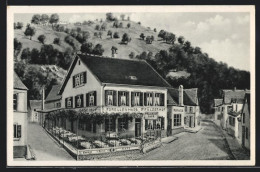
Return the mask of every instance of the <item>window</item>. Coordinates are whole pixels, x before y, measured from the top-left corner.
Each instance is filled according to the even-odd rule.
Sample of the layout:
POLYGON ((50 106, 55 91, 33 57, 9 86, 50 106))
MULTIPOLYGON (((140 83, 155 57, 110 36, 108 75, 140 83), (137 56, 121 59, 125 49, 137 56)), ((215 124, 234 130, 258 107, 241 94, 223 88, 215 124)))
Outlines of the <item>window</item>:
POLYGON ((56 105, 57 108, 61 107, 61 103, 59 102, 57 102, 56 105))
POLYGON ((193 107, 190 107, 190 113, 193 113, 193 107))
POLYGON ((153 104, 153 98, 152 93, 146 93, 146 98, 147 104, 145 105, 149 106, 152 106, 153 104))
POLYGON ((235 118, 234 118, 230 116, 229 119, 229 123, 231 126, 235 126, 235 118))
POLYGON ((174 114, 174 126, 181 126, 181 114, 174 114))
POLYGON ((222 107, 222 112, 224 112, 224 107, 222 107))
POLYGON ((75 103, 77 108, 83 107, 83 94, 75 96, 75 103))
POLYGON ((140 104, 140 93, 134 93, 134 104, 135 106, 139 106, 140 104))
POLYGON ((13 137, 16 138, 21 138, 21 126, 22 125, 14 124, 14 133, 13 137))
POLYGON ((246 134, 245 135, 247 140, 249 137, 249 132, 247 126, 246 128, 246 134))
POLYGON ((105 132, 114 132, 115 130, 115 119, 113 118, 108 118, 106 119, 105 120, 105 132))
POLYGON ((87 93, 86 98, 87 101, 86 105, 89 106, 96 106, 96 91, 92 91, 94 92, 87 93))
POLYGON ((220 107, 218 107, 218 112, 220 112, 220 107))
POLYGON ((125 131, 128 129, 128 123, 127 119, 123 118, 118 118, 118 131, 124 132, 125 131))
POLYGON ((155 93, 155 106, 159 106, 160 104, 160 94, 159 93, 155 93))
POLYGON ((65 99, 66 103, 66 107, 68 108, 72 108, 73 106, 73 102, 72 97, 67 98, 65 99))
POLYGON ((13 110, 17 111, 15 110, 17 110, 17 105, 18 101, 17 100, 18 94, 13 94, 13 110))
POLYGON ((108 106, 116 106, 117 104, 117 96, 116 98, 117 92, 116 91, 110 90, 106 90, 105 93, 105 104, 108 106))
POLYGON ((127 105, 126 104, 126 92, 122 92, 120 98, 120 104, 123 106, 127 105))
POLYGON ((73 76, 73 87, 77 87, 82 85, 86 83, 86 72, 83 72, 79 74, 73 76))

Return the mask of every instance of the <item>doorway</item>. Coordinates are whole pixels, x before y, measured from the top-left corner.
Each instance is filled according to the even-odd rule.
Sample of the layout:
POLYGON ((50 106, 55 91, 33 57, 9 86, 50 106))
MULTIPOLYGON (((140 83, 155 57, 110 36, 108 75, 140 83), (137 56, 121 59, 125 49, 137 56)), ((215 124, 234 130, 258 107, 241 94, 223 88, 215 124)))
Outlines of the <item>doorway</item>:
POLYGON ((140 118, 136 118, 135 121, 135 137, 140 137, 141 135, 141 119, 140 118))

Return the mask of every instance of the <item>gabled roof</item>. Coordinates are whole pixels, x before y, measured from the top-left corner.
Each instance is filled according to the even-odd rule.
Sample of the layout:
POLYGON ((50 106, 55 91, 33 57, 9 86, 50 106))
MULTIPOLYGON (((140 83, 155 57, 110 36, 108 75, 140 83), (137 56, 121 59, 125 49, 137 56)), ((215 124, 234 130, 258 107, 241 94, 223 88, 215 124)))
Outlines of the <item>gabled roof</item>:
MULTIPOLYGON (((193 89, 184 89, 183 92, 183 104, 186 105, 192 106, 196 106, 198 105, 197 98, 197 89, 195 88, 191 88, 193 89)), ((179 90, 175 88, 170 88, 169 90, 168 88, 168 93, 169 93, 167 97, 168 102, 172 101, 170 99, 174 100, 172 104, 168 103, 168 105, 178 105, 179 99, 179 90)))
POLYGON ((58 94, 58 93, 60 89, 61 85, 53 85, 52 88, 46 98, 45 101, 46 102, 58 100, 60 100, 62 96, 58 94))
POLYGON ((29 100, 29 108, 32 109, 41 109, 42 107, 42 100, 29 100))
POLYGON ((223 90, 223 94, 224 104, 230 104, 232 99, 235 100, 239 103, 240 101, 240 104, 242 99, 243 101, 246 92, 248 91, 246 90, 223 90))
POLYGON ((13 86, 15 89, 28 90, 28 89, 23 83, 16 73, 17 72, 14 72, 13 79, 13 86))
POLYGON ((223 99, 214 99, 214 107, 216 107, 222 105, 223 101, 223 99))
POLYGON ((136 85, 145 86, 166 87, 170 87, 170 84, 159 75, 146 61, 138 60, 131 60, 118 58, 102 57, 98 56, 88 55, 77 54, 77 55, 72 64, 64 81, 59 94, 63 92, 65 86, 75 66, 77 60, 80 59, 89 69, 98 80, 102 83, 108 84, 107 83, 123 85, 136 85))

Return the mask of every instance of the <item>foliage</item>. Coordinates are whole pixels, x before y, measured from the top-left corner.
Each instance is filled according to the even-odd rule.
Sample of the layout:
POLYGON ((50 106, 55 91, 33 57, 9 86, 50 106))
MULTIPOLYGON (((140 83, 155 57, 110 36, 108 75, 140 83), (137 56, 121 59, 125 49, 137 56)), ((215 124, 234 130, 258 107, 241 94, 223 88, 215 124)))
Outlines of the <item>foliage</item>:
POLYGON ((49 20, 49 23, 52 24, 52 27, 55 23, 56 25, 59 21, 59 15, 55 13, 56 14, 52 14, 49 20))
POLYGON ((30 26, 30 24, 28 24, 26 29, 24 33, 26 35, 24 36, 29 36, 31 41, 32 37, 33 36, 34 36, 36 32, 36 29, 35 28, 30 26))
POLYGON ((131 26, 130 22, 129 24, 128 22, 127 27, 130 28, 131 26))
POLYGON ((106 19, 108 22, 115 21, 115 18, 112 13, 106 13, 106 19))
POLYGON ((114 29, 115 28, 118 28, 119 26, 119 22, 117 21, 116 20, 113 24, 114 29))
POLYGON ((138 22, 139 25, 141 25, 141 22, 138 22))
POLYGON ((17 57, 17 56, 20 52, 22 48, 22 43, 17 40, 17 38, 14 38, 14 56, 17 57))
POLYGON ((102 56, 104 51, 104 50, 101 44, 97 44, 94 48, 92 52, 92 54, 98 55, 102 56))
POLYGON ((81 46, 81 52, 84 53, 91 54, 93 50, 93 44, 89 42, 85 42, 87 43, 83 43, 81 46))
POLYGON ((61 41, 60 43, 60 38, 54 38, 53 44, 60 45, 61 41))
POLYGON ((120 17, 122 21, 123 19, 123 22, 125 18, 125 14, 121 14, 120 17))
POLYGON ((143 32, 142 34, 141 32, 140 37, 143 41, 145 37, 144 33, 143 32))
POLYGON ((124 33, 122 37, 122 38, 121 42, 125 44, 129 44, 127 43, 131 41, 131 37, 126 33, 124 33))
POLYGON ((157 30, 158 29, 154 28, 154 32, 157 32, 157 30))
POLYGON ((103 39, 102 38, 103 33, 101 32, 98 33, 99 38, 103 39))
POLYGON ((39 43, 40 41, 43 45, 45 43, 46 37, 45 35, 39 35, 38 37, 39 43))
POLYGON ((21 55, 21 59, 26 61, 30 61, 31 57, 31 53, 29 48, 25 48, 25 50, 24 48, 21 55))
POLYGON ((40 24, 41 20, 41 15, 37 14, 36 14, 32 16, 31 23, 36 24, 40 24))
POLYGON ((113 36, 113 38, 116 38, 114 39, 120 38, 119 33, 117 32, 115 32, 113 36))
POLYGON ((103 23, 100 28, 101 31, 106 31, 107 25, 106 23, 103 23))
POLYGON ((185 38, 183 36, 179 36, 178 39, 179 44, 183 45, 185 41, 185 38))
POLYGON ((23 23, 21 22, 16 22, 18 23, 14 23, 14 29, 22 29, 23 27, 23 23))
POLYGON ((135 53, 133 52, 132 51, 129 55, 130 59, 133 59, 135 57, 135 53))
POLYGON ((100 25, 96 25, 95 27, 96 28, 94 29, 99 31, 100 29, 100 25))
POLYGON ((30 63, 33 64, 38 64, 39 63, 39 59, 40 53, 38 49, 34 48, 33 48, 31 52, 31 58, 30 63))
POLYGON ((118 28, 123 28, 123 23, 121 21, 118 26, 118 28))
POLYGON ((70 45, 74 48, 75 48, 75 43, 73 37, 69 36, 66 36, 64 39, 64 41, 70 45))
POLYGON ((41 17, 41 23, 43 24, 48 23, 49 19, 49 16, 46 14, 42 14, 41 17))
POLYGON ((113 31, 109 30, 108 29, 107 36, 110 36, 112 38, 113 33, 111 32, 113 31))

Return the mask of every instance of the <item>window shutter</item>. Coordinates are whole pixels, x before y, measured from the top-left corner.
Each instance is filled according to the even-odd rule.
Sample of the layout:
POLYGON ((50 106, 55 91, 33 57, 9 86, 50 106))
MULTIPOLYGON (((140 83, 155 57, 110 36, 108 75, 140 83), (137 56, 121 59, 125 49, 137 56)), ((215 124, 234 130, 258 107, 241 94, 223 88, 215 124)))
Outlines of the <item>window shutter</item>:
POLYGON ((81 107, 85 106, 84 105, 84 100, 83 96, 84 98, 83 94, 80 95, 81 101, 81 107))
POLYGON ((164 130, 164 117, 161 117, 161 129, 164 130))
POLYGON ((85 84, 87 81, 87 76, 86 72, 83 72, 83 83, 85 84))
POLYGON ((126 106, 129 106, 129 92, 126 92, 126 106))
POLYGON ((126 118, 124 122, 125 122, 125 129, 128 130, 128 120, 126 118))
POLYGON ((17 138, 21 138, 21 125, 17 125, 17 138))
POLYGON ((73 108, 73 97, 71 97, 71 108, 73 108))
POLYGON ((67 109, 67 98, 65 98, 65 106, 67 109))
POLYGON ((16 130, 16 124, 13 125, 14 129, 13 127, 14 131, 13 133, 14 133, 13 137, 16 138, 17 135, 16 130))
POLYGON ((105 104, 107 107, 108 103, 108 90, 105 90, 105 104))
POLYGON ((144 93, 144 106, 147 106, 147 93, 144 93))
POLYGON ((117 92, 115 91, 113 91, 113 105, 116 106, 117 106, 117 92))
POLYGON ((118 91, 118 106, 121 106, 121 100, 122 92, 120 91, 118 91))
POLYGON ((149 129, 148 128, 148 120, 145 120, 145 130, 149 129))
POLYGON ((164 94, 160 94, 160 106, 164 106, 164 94))
POLYGON ((78 107, 77 100, 78 100, 78 96, 75 96, 74 100, 75 98, 75 107, 77 108, 78 107))
POLYGON ((133 108, 134 104, 134 94, 136 93, 132 92, 131 93, 131 105, 133 108))
POLYGON ((141 106, 145 105, 143 104, 144 98, 143 100, 144 96, 143 97, 144 93, 140 92, 140 106, 141 106))
POLYGON ((116 127, 115 122, 116 122, 116 118, 112 118, 109 120, 112 120, 112 127, 111 125, 112 131, 116 131, 116 127))
POLYGON ((72 79, 73 81, 73 89, 75 86, 75 77, 74 75, 72 79))
POLYGON ((86 105, 88 108, 89 104, 89 93, 87 93, 86 96, 86 105))
POLYGON ((93 95, 94 93, 94 106, 97 106, 97 100, 96 91, 94 91, 93 95))
POLYGON ((156 129, 156 120, 153 120, 153 129, 156 129))
POLYGON ((155 93, 151 93, 152 95, 152 106, 154 106, 154 104, 155 100, 154 102, 155 97, 155 93))

